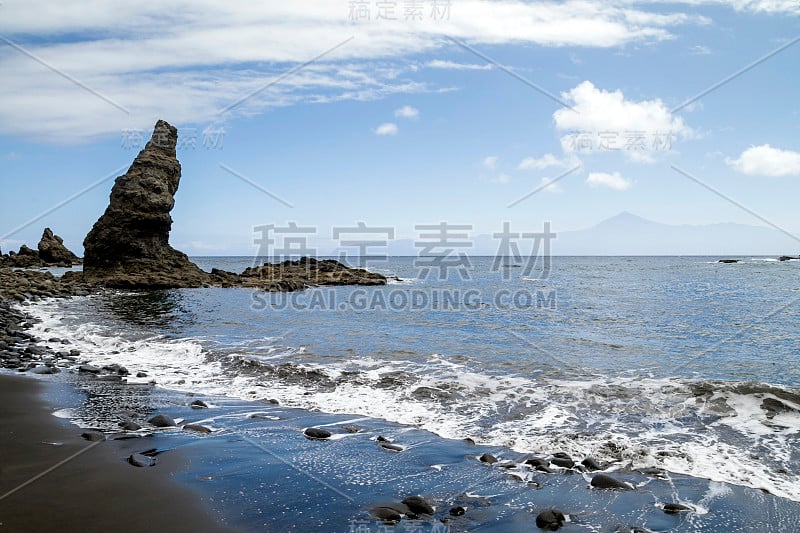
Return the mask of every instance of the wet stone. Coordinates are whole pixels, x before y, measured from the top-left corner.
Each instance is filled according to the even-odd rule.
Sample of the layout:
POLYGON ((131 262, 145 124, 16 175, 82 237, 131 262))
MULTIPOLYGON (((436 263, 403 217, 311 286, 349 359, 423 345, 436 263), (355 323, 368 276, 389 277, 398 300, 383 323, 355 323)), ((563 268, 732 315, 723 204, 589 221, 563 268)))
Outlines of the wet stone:
POLYGON ((314 440, 324 440, 329 439, 332 435, 332 433, 326 430, 318 428, 308 428, 303 432, 307 439, 314 440))
POLYGON ((129 456, 128 461, 132 466, 143 468, 155 466, 157 461, 155 458, 144 455, 139 453, 136 453, 129 456))
POLYGON ((176 427, 176 423, 171 417, 164 415, 156 415, 148 420, 148 423, 156 427, 176 427))
POLYGON ((541 529, 547 531, 556 531, 565 525, 565 515, 560 511, 556 509, 551 509, 541 512, 536 519, 536 525, 541 529))

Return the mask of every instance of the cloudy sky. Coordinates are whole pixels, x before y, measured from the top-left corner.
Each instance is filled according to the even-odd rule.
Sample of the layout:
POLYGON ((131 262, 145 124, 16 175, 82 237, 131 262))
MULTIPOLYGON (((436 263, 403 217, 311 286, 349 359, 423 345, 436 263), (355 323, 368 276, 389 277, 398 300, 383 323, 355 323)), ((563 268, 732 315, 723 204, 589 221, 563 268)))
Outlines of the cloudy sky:
POLYGON ((320 239, 331 239, 333 228, 358 224, 394 228, 396 238, 418 238, 420 224, 470 224, 472 234, 499 232, 507 220, 517 231, 539 231, 547 220, 556 232, 583 228, 624 211, 669 224, 740 223, 772 227, 800 235, 797 199, 800 195, 800 3, 796 0, 624 0, 551 2, 495 0, 324 0, 237 2, 178 0, 166 3, 148 2, 5 0, 0 5, 0 178, 2 185, 0 245, 4 250, 38 242, 43 226, 50 226, 80 253, 82 239, 105 207, 113 179, 126 169, 160 117, 179 127, 183 177, 174 212, 173 243, 191 255, 246 254, 253 252, 253 227, 264 224, 312 226, 320 239))

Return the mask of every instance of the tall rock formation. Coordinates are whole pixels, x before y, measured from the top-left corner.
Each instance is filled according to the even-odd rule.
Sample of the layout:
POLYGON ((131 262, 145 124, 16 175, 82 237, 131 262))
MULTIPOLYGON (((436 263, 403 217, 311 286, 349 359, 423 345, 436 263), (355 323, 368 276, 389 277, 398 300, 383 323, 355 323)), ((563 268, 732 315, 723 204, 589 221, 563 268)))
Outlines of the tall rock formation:
POLYGON ((50 228, 45 228, 41 239, 38 245, 39 258, 46 263, 63 265, 65 266, 80 263, 80 259, 72 252, 64 246, 62 238, 54 234, 50 228))
POLYGON ((172 224, 170 213, 174 206, 174 196, 178 189, 181 175, 181 166, 176 157, 177 129, 163 120, 156 123, 152 137, 125 174, 117 178, 111 193, 109 206, 84 240, 84 275, 87 281, 111 287, 138 288, 166 288, 199 287, 209 282, 209 276, 189 260, 185 254, 169 246, 169 235, 172 224))

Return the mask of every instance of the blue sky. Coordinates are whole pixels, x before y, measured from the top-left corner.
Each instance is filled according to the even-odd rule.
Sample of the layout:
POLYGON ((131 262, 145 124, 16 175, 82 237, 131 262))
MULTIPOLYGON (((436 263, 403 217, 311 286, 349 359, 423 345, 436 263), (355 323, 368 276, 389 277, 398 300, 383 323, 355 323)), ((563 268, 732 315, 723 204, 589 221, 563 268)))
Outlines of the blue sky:
POLYGON ((349 1, 222 3, 189 0, 160 5, 6 0, 0 7, 0 182, 2 186, 0 245, 4 251, 37 242, 44 226, 50 226, 75 250, 105 207, 114 177, 123 173, 137 153, 136 133, 148 138, 157 117, 177 125, 186 144, 178 149, 184 172, 175 210, 172 243, 191 255, 251 254, 254 225, 295 223, 316 228, 320 240, 329 240, 333 226, 394 226, 397 238, 416 238, 415 225, 437 223, 470 224, 474 235, 500 231, 505 220, 521 231, 539 231, 547 220, 555 232, 585 228, 624 210, 668 224, 738 223, 776 226, 800 236, 796 198, 800 197, 800 41, 800 3, 786 0, 741 0, 513 2, 451 0, 447 12, 432 16, 433 0, 389 2, 395 13, 379 13, 380 2, 362 2, 370 19, 355 17, 349 1), (405 20, 404 11, 421 5, 418 17, 405 20), (709 93, 672 112, 707 89, 709 93))

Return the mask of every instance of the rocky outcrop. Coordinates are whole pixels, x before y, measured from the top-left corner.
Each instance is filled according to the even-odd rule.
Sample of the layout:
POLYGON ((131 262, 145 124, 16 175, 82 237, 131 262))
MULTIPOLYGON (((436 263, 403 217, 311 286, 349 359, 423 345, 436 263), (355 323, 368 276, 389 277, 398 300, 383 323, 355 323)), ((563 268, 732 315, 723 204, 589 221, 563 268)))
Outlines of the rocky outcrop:
POLYGON ((63 266, 71 266, 81 262, 79 258, 72 252, 64 246, 62 238, 54 234, 50 228, 45 228, 41 239, 38 245, 38 256, 43 262, 51 264, 57 264, 63 266))
MULTIPOLYGON (((117 178, 111 192, 109 205, 84 240, 85 255, 83 273, 72 273, 71 284, 79 278, 86 288, 103 287, 141 289, 189 288, 207 286, 256 288, 267 291, 296 291, 319 285, 385 285, 388 279, 382 275, 348 267, 336 261, 309 258, 249 268, 241 275, 216 269, 210 274, 203 271, 184 254, 170 246, 169 239, 172 223, 171 213, 181 178, 181 168, 176 152, 178 129, 159 119, 155 126, 152 137, 125 174, 117 178)), ((63 245, 63 240, 46 228, 37 252, 23 245, 18 254, 0 257, 0 267, 30 267, 51 264, 72 264, 80 260, 63 245)))
POLYGON ((327 285, 387 285, 387 277, 362 269, 350 268, 335 260, 320 260, 309 257, 304 257, 297 260, 288 260, 280 263, 264 265, 246 269, 240 276, 243 286, 269 289, 274 286, 273 290, 293 290, 302 289, 310 286, 327 285))
POLYGON ((84 275, 87 281, 111 287, 138 288, 166 288, 199 287, 209 283, 209 276, 189 260, 187 256, 171 247, 169 241, 172 219, 170 213, 175 203, 174 196, 178 190, 181 174, 181 166, 176 157, 177 129, 160 119, 155 126, 152 137, 125 174, 117 178, 111 193, 109 206, 85 239, 84 275))

